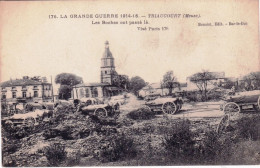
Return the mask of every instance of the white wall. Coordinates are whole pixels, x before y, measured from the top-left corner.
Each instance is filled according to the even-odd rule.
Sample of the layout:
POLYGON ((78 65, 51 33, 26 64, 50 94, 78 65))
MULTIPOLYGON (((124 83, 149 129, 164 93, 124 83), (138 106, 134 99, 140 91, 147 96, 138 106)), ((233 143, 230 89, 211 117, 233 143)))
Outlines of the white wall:
MULTIPOLYGON (((84 97, 86 97, 86 93, 85 89, 89 89, 89 97, 92 97, 93 96, 91 90, 91 88, 89 87, 82 87, 78 88, 73 88, 72 95, 73 93, 74 95, 74 99, 80 99, 84 97), (81 91, 82 89, 82 93, 81 91)), ((97 87, 93 87, 93 89, 94 91, 94 88, 97 88, 98 94, 98 98, 102 98, 103 96, 103 91, 101 86, 97 86, 97 87)), ((73 99, 73 95, 71 96, 73 99)))
POLYGON ((44 87, 48 89, 46 90, 45 88, 44 93, 43 92, 42 87, 43 89, 42 85, 29 85, 25 87, 27 88, 26 89, 24 88, 23 90, 22 86, 12 86, 16 88, 14 89, 11 88, 13 87, 5 87, 6 92, 2 92, 2 87, 1 90, 1 98, 3 93, 6 95, 6 99, 13 99, 12 93, 15 92, 16 94, 16 98, 22 98, 23 96, 23 92, 26 92, 26 96, 27 98, 32 97, 34 97, 34 91, 37 91, 38 93, 38 98, 42 98, 42 96, 46 97, 50 97, 52 96, 51 85, 45 85, 44 87), (34 86, 37 86, 37 89, 34 88, 34 86), (42 95, 43 93, 45 95, 42 95))

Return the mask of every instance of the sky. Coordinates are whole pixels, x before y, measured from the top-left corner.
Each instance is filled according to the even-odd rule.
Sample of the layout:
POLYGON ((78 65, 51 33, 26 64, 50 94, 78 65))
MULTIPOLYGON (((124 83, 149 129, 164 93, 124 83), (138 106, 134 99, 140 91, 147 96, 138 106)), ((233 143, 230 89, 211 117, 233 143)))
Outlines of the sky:
POLYGON ((45 76, 50 80, 50 75, 54 79, 56 75, 63 72, 72 73, 82 77, 85 82, 100 82, 100 72, 101 58, 103 54, 106 40, 110 42, 110 49, 115 59, 116 71, 120 74, 124 74, 130 77, 139 76, 148 82, 160 82, 167 71, 172 70, 180 82, 185 82, 187 77, 202 70, 217 71, 225 72, 227 77, 237 77, 253 71, 258 71, 260 66, 259 57, 258 10, 258 0, 233 0, 227 1, 221 0, 217 1, 213 0, 203 1, 199 0, 175 1, 130 1, 113 1, 45 1, 26 1, 22 2, 6 1, 0 1, 0 44, 1 82, 11 79, 20 78, 24 76, 45 76), (69 18, 71 14, 119 14, 138 14, 139 18, 120 18, 113 19, 91 18, 69 18), (201 18, 148 18, 148 14, 177 14, 199 14, 201 18), (131 21, 142 22, 142 24, 125 25, 121 24, 114 25, 92 24, 92 22, 102 22, 102 20, 109 21, 131 21), (247 22, 246 26, 237 25, 231 26, 198 26, 198 23, 213 23, 220 22, 227 24, 234 22, 247 22), (141 31, 136 27, 157 28, 168 27, 166 31, 141 31), (58 18, 50 20, 49 16, 55 14, 58 18), (68 18, 60 18, 61 15, 66 15, 68 18), (144 19, 148 21, 147 25, 143 24, 144 19))

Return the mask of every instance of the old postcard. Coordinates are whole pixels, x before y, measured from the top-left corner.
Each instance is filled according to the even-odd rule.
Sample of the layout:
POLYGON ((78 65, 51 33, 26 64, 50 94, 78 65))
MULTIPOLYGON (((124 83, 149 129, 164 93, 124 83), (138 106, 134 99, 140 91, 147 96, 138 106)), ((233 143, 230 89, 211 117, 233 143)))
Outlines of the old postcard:
POLYGON ((260 163, 260 72, 259 39, 259 0, 175 0, 129 1, 123 0, 101 1, 85 0, 87 1, 0 1, 0 57, 1 135, 2 167, 32 167, 113 166, 158 166, 195 165, 256 165, 260 163))

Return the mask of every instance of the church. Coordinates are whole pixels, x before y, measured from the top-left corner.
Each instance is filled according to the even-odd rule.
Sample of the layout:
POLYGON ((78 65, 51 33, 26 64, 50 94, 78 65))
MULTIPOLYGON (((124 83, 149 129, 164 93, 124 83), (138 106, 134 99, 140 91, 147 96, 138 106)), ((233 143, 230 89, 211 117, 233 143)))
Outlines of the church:
POLYGON ((105 50, 103 55, 101 59, 101 74, 100 72, 101 82, 99 83, 83 83, 73 86, 73 89, 71 97, 74 99, 80 99, 85 97, 88 98, 88 97, 95 98, 105 98, 117 95, 123 92, 125 90, 123 89, 118 87, 113 84, 113 79, 117 74, 115 70, 115 64, 113 56, 109 48, 109 43, 107 40, 105 43, 105 50))

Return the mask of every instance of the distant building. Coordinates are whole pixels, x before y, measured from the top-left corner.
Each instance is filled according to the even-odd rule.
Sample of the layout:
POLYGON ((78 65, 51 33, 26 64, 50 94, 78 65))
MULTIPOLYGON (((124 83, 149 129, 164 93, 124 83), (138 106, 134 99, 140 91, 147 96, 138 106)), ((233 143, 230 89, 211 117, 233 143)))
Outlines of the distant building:
MULTIPOLYGON (((164 96, 169 94, 169 89, 165 88, 161 86, 161 83, 152 83, 144 87, 140 90, 139 91, 139 96, 140 96, 144 97, 148 95, 155 94, 159 95, 164 96)), ((186 91, 187 84, 185 83, 180 83, 180 87, 175 87, 172 91, 172 93, 178 93, 186 91)))
POLYGON ((3 81, 0 85, 1 93, 1 101, 12 102, 20 102, 18 101, 25 102, 36 102, 51 101, 52 99, 52 86, 49 82, 48 84, 46 78, 43 79, 45 80, 35 80, 31 79, 27 76, 26 76, 22 78, 24 79, 19 79, 11 80, 4 82, 3 81))
POLYGON ((80 99, 84 97, 92 97, 99 98, 110 97, 118 94, 124 91, 124 89, 118 87, 113 85, 113 77, 117 74, 115 70, 115 64, 113 56, 109 48, 109 43, 107 40, 105 43, 105 50, 103 55, 101 59, 101 71, 100 75, 101 79, 101 83, 83 83, 73 86, 72 96, 70 96, 74 99, 80 99))

